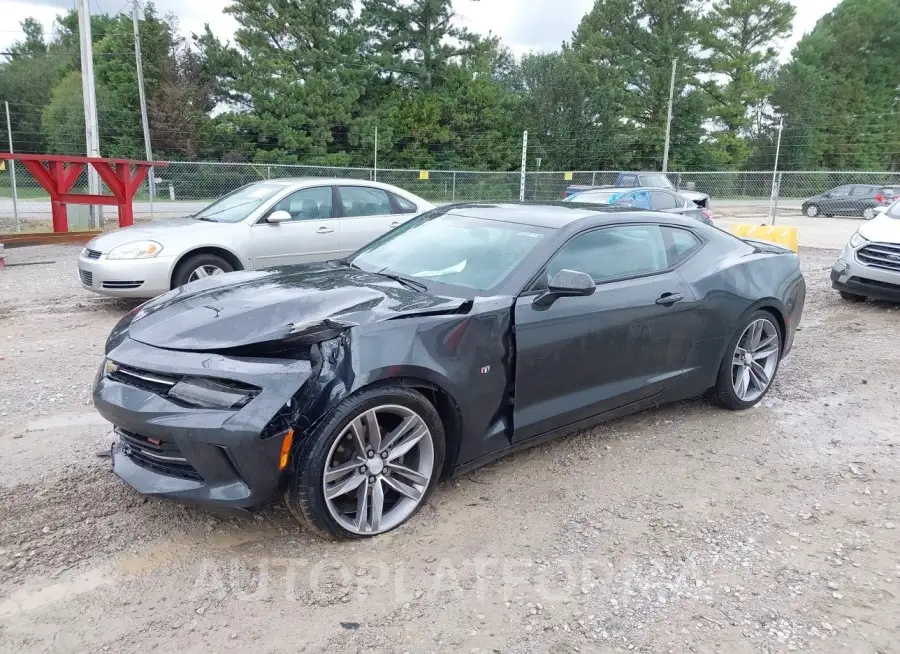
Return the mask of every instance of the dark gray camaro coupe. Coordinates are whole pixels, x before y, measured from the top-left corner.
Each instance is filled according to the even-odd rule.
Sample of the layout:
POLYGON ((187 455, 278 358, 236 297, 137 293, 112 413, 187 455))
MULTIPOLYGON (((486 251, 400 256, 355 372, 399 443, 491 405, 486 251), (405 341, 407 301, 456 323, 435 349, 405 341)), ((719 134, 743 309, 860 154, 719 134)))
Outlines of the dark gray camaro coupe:
POLYGON ((130 312, 112 331, 94 389, 94 403, 119 433, 112 452, 114 472, 140 492, 240 509, 264 504, 282 491, 293 514, 321 534, 342 537, 375 535, 397 527, 413 515, 442 476, 471 469, 510 452, 595 423, 660 404, 706 394, 730 410, 754 406, 769 390, 781 358, 789 352, 804 304, 805 286, 796 255, 775 245, 745 241, 695 220, 659 213, 568 203, 564 204, 471 204, 443 207, 420 216, 341 261, 212 277, 180 287, 130 312))

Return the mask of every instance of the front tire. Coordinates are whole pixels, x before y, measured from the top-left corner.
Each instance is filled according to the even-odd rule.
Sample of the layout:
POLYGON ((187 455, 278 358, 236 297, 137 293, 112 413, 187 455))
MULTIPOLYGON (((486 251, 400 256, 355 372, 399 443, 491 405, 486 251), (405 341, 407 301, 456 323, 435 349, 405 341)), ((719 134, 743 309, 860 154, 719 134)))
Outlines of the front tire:
POLYGON ((284 496, 287 506, 299 521, 321 537, 345 539, 369 537, 392 530, 409 520, 422 506, 436 485, 443 467, 445 452, 445 434, 439 415, 431 403, 419 391, 399 386, 384 386, 365 390, 342 401, 318 427, 298 444, 292 454, 292 477, 284 496))
POLYGON ((841 298, 847 301, 854 302, 858 303, 865 302, 867 298, 866 296, 848 292, 846 291, 839 291, 841 298))
POLYGON ((809 204, 806 208, 804 213, 809 217, 813 218, 818 216, 820 214, 820 210, 818 206, 814 204, 809 204))
POLYGON ((750 315, 736 332, 729 344, 724 358, 721 364, 717 381, 712 393, 713 399, 723 407, 732 410, 742 410, 750 408, 762 400, 768 392, 776 374, 780 360, 783 337, 778 322, 772 314, 764 310, 759 310, 750 315))
POLYGON ((179 264, 173 276, 172 288, 176 288, 205 277, 231 272, 235 269, 228 261, 214 254, 199 254, 188 257, 179 264))

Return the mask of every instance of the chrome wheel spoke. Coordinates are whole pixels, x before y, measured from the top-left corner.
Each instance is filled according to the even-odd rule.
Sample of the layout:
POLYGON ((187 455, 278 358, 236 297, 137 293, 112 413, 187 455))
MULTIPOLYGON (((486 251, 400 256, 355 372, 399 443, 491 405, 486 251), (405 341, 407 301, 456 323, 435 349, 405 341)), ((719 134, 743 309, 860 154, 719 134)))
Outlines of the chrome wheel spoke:
POLYGON ((773 355, 777 353, 777 347, 771 347, 764 349, 758 350, 753 353, 753 357, 754 361, 759 361, 764 360, 773 355))
POLYGON ((357 470, 360 466, 364 465, 364 461, 358 458, 354 458, 354 459, 344 464, 329 468, 325 474, 325 481, 329 483, 337 481, 345 476, 349 473, 357 470))
POLYGON ((367 449, 365 439, 365 428, 359 416, 348 425, 354 445, 354 447, 359 457, 365 459, 367 455, 367 449))
POLYGON ((421 423, 421 419, 416 415, 411 415, 404 419, 400 425, 386 436, 381 449, 382 451, 391 449, 413 426, 418 427, 421 423))
POLYGON ((749 369, 744 365, 739 373, 738 384, 736 388, 736 392, 739 397, 744 398, 748 389, 750 378, 749 369))
POLYGON ((372 531, 378 531, 381 527, 384 503, 384 491, 383 484, 381 479, 377 479, 373 485, 372 490, 371 518, 370 525, 372 531))
POLYGON ((208 273, 204 267, 199 267, 194 271, 194 275, 196 279, 199 279, 204 278, 208 276, 208 273))
POLYGON ((769 384, 769 378, 764 368, 755 361, 748 367, 748 369, 756 382, 759 390, 765 390, 769 384))
POLYGON ((415 484, 426 486, 430 480, 429 476, 424 475, 413 469, 397 464, 389 464, 388 468, 392 474, 404 477, 415 484))
POLYGON ((365 413, 366 433, 368 437, 368 446, 377 453, 381 450, 381 430, 374 410, 370 410, 365 413))
POLYGON ((383 480, 386 485, 402 495, 418 502, 422 495, 422 492, 415 488, 406 484, 395 478, 385 477, 383 480))
POLYGON ((366 475, 357 473, 350 477, 346 480, 331 487, 326 488, 326 499, 334 499, 350 492, 356 489, 367 479, 366 475))
POLYGON ((428 432, 427 429, 423 423, 389 452, 388 461, 393 461, 401 457, 409 452, 428 432))
POLYGON ((224 274, 224 271, 221 269, 216 267, 212 270, 210 274, 213 275, 217 275, 224 274))
POLYGON ((368 511, 369 483, 367 477, 359 488, 357 495, 356 518, 354 525, 358 531, 363 532, 368 525, 368 511))

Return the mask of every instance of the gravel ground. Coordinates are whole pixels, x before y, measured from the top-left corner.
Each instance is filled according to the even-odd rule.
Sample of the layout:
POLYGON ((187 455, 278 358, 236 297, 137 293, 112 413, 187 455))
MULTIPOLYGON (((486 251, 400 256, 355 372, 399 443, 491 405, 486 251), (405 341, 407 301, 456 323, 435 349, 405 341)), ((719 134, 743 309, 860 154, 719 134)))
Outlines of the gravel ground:
POLYGON ((74 277, 76 247, 42 247, 9 251, 10 267, 0 273, 0 520, 0 651, 167 651, 566 652, 587 651, 702 652, 893 652, 900 641, 900 525, 897 386, 900 381, 897 310, 885 304, 844 304, 828 286, 827 273, 835 252, 801 250, 809 287, 803 326, 765 404, 742 414, 725 412, 698 400, 642 413, 521 453, 441 486, 412 523, 373 541, 326 544, 296 527, 283 505, 273 506, 245 520, 140 497, 115 479, 101 454, 110 443, 110 429, 90 410, 89 389, 107 332, 132 303, 100 299, 81 292, 74 277))

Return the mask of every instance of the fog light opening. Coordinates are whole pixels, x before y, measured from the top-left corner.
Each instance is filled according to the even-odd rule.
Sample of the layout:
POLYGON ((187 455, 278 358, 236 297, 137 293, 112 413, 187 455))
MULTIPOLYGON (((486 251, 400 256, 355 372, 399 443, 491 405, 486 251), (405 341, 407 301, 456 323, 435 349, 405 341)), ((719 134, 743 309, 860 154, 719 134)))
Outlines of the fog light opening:
POLYGON ((279 471, 283 471, 288 465, 290 451, 292 446, 294 433, 294 429, 289 429, 286 433, 283 440, 281 450, 279 462, 279 471))

